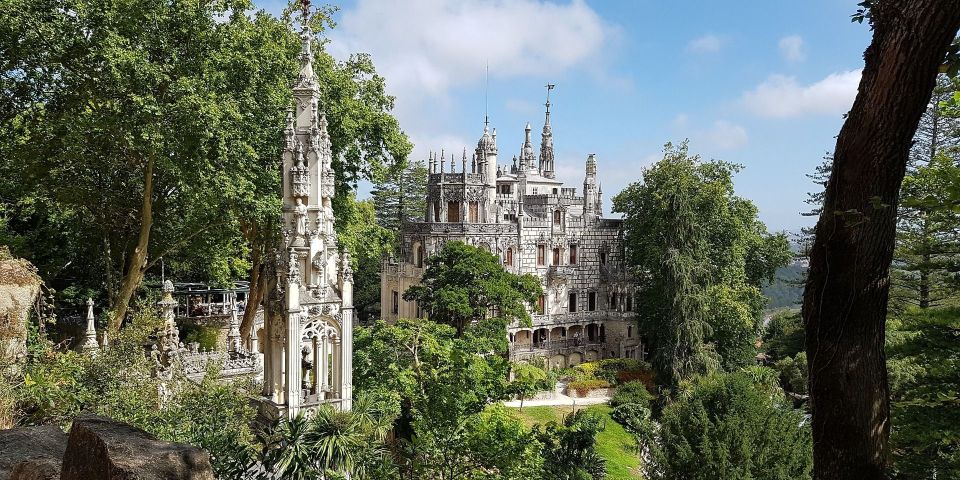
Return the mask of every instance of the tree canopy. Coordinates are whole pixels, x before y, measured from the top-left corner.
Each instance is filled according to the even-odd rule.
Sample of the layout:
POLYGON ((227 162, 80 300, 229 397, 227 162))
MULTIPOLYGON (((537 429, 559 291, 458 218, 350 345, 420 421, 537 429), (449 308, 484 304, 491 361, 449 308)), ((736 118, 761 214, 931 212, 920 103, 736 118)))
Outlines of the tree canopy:
MULTIPOLYGON (((251 12, 249 0, 191 3, 173 2, 69 2, 6 0, 0 10, 0 32, 5 50, 0 65, 0 86, 3 90, 0 124, 1 213, 17 253, 37 263, 45 279, 59 289, 75 285, 106 292, 114 313, 110 325, 116 329, 144 276, 163 259, 175 274, 199 280, 226 282, 245 275, 251 265, 247 254, 264 231, 270 231, 279 210, 279 160, 284 111, 291 102, 290 84, 297 74, 300 39, 287 22, 261 11, 251 12)), ((338 180, 343 188, 406 157, 411 145, 389 112, 393 103, 368 56, 358 54, 340 63, 322 50, 322 42, 314 42, 322 106, 328 114, 338 180)), ((330 11, 322 10, 310 20, 315 31, 324 32, 330 11)))
POLYGON ((749 201, 733 194, 733 176, 741 167, 717 160, 705 162, 690 154, 685 142, 679 145, 666 144, 663 159, 644 171, 643 181, 631 184, 613 199, 614 210, 624 213, 626 258, 638 279, 640 302, 644 307, 639 317, 641 328, 652 344, 653 362, 663 383, 674 386, 693 375, 707 373, 720 367, 733 368, 749 364, 755 355, 752 344, 758 333, 760 317, 764 304, 759 288, 772 279, 777 269, 792 258, 785 234, 770 234, 757 218, 757 208, 749 201))
POLYGON ((409 301, 417 301, 420 307, 433 321, 454 326, 460 335, 471 325, 489 324, 493 319, 502 324, 500 330, 513 321, 525 323, 530 321, 528 309, 543 292, 538 278, 530 274, 518 275, 505 270, 496 256, 479 248, 457 241, 450 241, 426 260, 427 267, 420 284, 410 287, 402 297, 409 301))

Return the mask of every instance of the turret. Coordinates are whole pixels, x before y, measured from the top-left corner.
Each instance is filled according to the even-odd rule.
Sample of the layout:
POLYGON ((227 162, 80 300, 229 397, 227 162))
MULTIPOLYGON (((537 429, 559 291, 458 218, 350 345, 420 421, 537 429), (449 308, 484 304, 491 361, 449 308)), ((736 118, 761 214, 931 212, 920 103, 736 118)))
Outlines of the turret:
POLYGON ((525 140, 521 148, 520 163, 519 170, 527 173, 537 172, 539 169, 536 163, 536 160, 531 140, 531 134, 532 128, 528 121, 525 127, 525 140))
POLYGON ((597 218, 602 214, 598 207, 599 191, 596 178, 597 168, 597 163, 595 158, 595 154, 589 154, 586 164, 586 173, 584 183, 584 194, 583 198, 584 204, 584 214, 585 220, 591 220, 597 218))

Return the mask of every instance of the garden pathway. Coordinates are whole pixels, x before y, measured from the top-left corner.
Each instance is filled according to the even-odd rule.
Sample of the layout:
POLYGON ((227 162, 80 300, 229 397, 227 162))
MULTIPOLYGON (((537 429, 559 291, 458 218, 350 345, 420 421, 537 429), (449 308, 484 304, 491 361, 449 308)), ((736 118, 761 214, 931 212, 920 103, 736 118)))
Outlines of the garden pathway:
MULTIPOLYGON (((558 382, 556 386, 553 398, 539 399, 528 399, 523 401, 523 406, 570 406, 577 405, 581 406, 607 403, 611 397, 606 396, 587 398, 576 398, 568 396, 563 393, 566 385, 558 382)), ((517 408, 521 406, 520 400, 502 402, 507 407, 517 408)))

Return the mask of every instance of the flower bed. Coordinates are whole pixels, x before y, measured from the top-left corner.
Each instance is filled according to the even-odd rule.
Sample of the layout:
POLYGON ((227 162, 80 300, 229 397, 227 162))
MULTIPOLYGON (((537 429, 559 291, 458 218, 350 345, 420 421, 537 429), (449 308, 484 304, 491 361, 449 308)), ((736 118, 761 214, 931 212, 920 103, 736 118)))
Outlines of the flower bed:
POLYGON ((583 398, 589 396, 592 391, 602 389, 609 390, 611 383, 605 380, 599 379, 592 379, 588 380, 581 380, 572 382, 567 385, 567 395, 583 398))

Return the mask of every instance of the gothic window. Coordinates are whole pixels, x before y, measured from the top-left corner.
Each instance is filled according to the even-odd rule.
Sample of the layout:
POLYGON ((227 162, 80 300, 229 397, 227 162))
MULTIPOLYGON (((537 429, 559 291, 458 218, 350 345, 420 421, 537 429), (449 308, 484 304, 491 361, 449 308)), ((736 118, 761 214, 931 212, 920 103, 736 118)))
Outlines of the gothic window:
POLYGON ((632 326, 628 326, 627 336, 628 338, 632 338, 633 328, 632 326))
POLYGON ((541 295, 538 297, 537 304, 537 313, 542 315, 545 311, 545 295, 541 295))
POLYGON ((553 249, 553 251, 552 264, 556 266, 556 265, 560 265, 561 252, 559 247, 553 249))
POLYGON ((605 252, 600 252, 600 264, 602 265, 606 265, 607 263, 607 253, 605 252))
POLYGON ((560 225, 561 223, 561 211, 556 209, 553 213, 553 221, 554 225, 560 225))
POLYGON ((617 309, 618 303, 618 296, 616 292, 611 293, 610 302, 610 309, 615 310, 617 309))
POLYGON ((546 264, 545 253, 545 245, 538 245, 537 248, 537 265, 542 266, 546 264))
POLYGON ((576 244, 573 244, 569 245, 569 263, 574 266, 577 262, 577 246, 576 244))
POLYGON ((422 268, 424 259, 425 253, 424 249, 422 245, 417 245, 415 263, 418 268, 422 268))
POLYGON ((552 191, 553 195, 557 195, 558 194, 558 190, 559 189, 555 188, 554 187, 552 191))
POLYGON ((627 294, 625 304, 625 311, 632 311, 632 307, 633 307, 632 303, 633 299, 632 295, 627 294))
POLYGON ((454 201, 450 201, 447 205, 447 222, 454 223, 460 223, 460 202, 454 201))
POLYGON ((394 314, 398 314, 399 310, 399 295, 397 291, 393 291, 392 294, 392 313, 394 314))
POLYGON ((434 221, 436 222, 440 222, 441 220, 441 204, 439 201, 435 201, 437 202, 434 202, 434 221))
POLYGON ((570 293, 568 299, 568 311, 572 313, 576 312, 577 310, 577 294, 575 293, 570 293))
POLYGON ((588 297, 588 310, 591 311, 595 311, 596 309, 596 292, 589 292, 588 297))
POLYGON ((512 247, 508 247, 506 251, 505 260, 505 265, 512 266, 513 266, 513 251, 512 247))
POLYGON ((479 203, 475 201, 471 201, 469 204, 469 222, 474 223, 479 222, 479 203))

